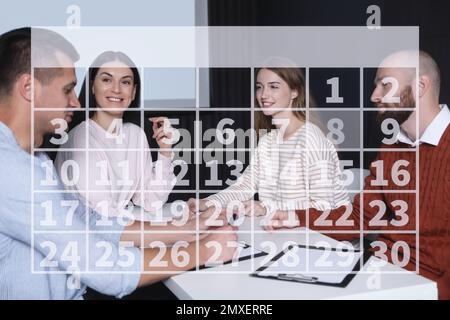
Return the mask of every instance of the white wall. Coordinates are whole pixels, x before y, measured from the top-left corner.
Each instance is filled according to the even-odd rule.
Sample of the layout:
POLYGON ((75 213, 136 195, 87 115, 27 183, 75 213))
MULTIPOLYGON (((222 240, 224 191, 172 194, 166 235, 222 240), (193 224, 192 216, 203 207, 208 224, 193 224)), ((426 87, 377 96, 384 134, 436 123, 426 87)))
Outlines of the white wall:
MULTIPOLYGON (((11 0, 3 4, 0 13, 0 34, 12 29, 25 26, 65 26, 71 14, 66 12, 70 5, 77 5, 80 10, 81 26, 195 26, 195 15, 196 9, 195 0, 130 0, 126 1, 120 0, 11 0)), ((179 70, 178 74, 164 70, 153 70, 149 78, 154 84, 156 79, 179 78, 188 85, 178 88, 175 93, 173 88, 162 83, 154 90, 144 90, 146 100, 183 99, 195 99, 195 89, 191 89, 195 81, 195 73, 179 70)))

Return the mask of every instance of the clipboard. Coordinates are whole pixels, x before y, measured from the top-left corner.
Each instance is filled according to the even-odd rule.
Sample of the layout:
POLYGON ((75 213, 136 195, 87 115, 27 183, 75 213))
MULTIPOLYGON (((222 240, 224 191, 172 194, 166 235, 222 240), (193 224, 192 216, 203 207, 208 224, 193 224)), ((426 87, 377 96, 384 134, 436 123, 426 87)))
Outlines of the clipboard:
MULTIPOLYGON (((349 284, 362 267, 369 259, 371 255, 370 251, 352 250, 339 250, 335 248, 329 248, 300 245, 291 245, 271 259, 267 264, 261 267, 249 276, 267 279, 295 282, 299 283, 321 285, 344 288, 349 284), (315 267, 313 270, 300 267, 300 271, 297 266, 291 268, 285 267, 285 271, 279 265, 285 255, 296 247, 312 257, 324 255, 324 251, 330 251, 332 254, 344 256, 347 252, 350 258, 353 253, 355 260, 346 267, 346 270, 334 272, 334 280, 330 281, 333 276, 333 272, 331 271, 330 275, 320 273, 320 267, 315 267), (276 263, 277 267, 272 267, 276 263)), ((302 259, 302 252, 298 258, 302 259)), ((310 262, 314 261, 313 257, 310 262)), ((332 270, 332 265, 329 269, 332 270)), ((303 265, 305 264, 303 260, 303 265)))

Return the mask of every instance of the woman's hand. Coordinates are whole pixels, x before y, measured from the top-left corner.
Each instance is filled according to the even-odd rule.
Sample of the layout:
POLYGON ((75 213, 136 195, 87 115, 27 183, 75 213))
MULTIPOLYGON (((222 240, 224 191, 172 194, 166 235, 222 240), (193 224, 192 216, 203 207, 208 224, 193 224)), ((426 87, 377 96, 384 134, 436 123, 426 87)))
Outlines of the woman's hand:
POLYGON ((267 211, 265 207, 263 206, 261 201, 249 200, 241 202, 244 206, 244 214, 247 216, 259 216, 266 215, 267 211))
POLYGON ((200 199, 190 198, 187 202, 189 209, 191 213, 195 213, 199 211, 202 212, 207 210, 208 208, 212 206, 213 205, 208 206, 207 204, 208 200, 204 199, 200 199), (197 205, 197 201, 198 203, 198 208, 197 205))
POLYGON ((295 211, 291 211, 277 210, 272 216, 268 216, 261 220, 261 225, 264 230, 269 231, 282 228, 294 228, 300 226, 300 222, 297 215, 296 216, 295 211))
POLYGON ((166 233, 168 236, 167 243, 172 244, 178 241, 194 242, 197 238, 197 233, 199 241, 208 235, 207 231, 220 227, 227 226, 228 224, 225 211, 217 212, 215 207, 211 207, 197 215, 193 215, 189 214, 187 221, 182 219, 172 221, 165 229, 165 231, 179 231, 176 233, 166 233))
POLYGON ((162 155, 167 157, 171 157, 172 152, 171 148, 174 143, 176 143, 174 135, 175 130, 171 125, 169 119, 166 117, 156 117, 148 119, 152 122, 153 136, 152 136, 156 141, 160 149, 164 149, 159 151, 162 155))

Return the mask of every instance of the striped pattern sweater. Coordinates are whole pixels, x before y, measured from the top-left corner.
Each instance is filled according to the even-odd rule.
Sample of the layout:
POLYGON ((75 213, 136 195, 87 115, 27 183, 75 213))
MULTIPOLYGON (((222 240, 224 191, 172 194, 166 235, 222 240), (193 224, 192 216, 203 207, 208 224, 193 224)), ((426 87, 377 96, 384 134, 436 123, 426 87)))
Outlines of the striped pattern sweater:
POLYGON ((316 125, 308 123, 297 130, 292 136, 285 140, 281 138, 281 130, 272 130, 261 138, 257 147, 253 153, 250 163, 234 184, 214 195, 208 197, 208 199, 218 201, 224 208, 231 201, 243 201, 251 199, 255 193, 258 193, 259 199, 265 204, 277 209, 288 210, 315 208, 320 210, 336 208, 349 201, 348 195, 341 181, 341 172, 337 153, 333 145, 316 125))

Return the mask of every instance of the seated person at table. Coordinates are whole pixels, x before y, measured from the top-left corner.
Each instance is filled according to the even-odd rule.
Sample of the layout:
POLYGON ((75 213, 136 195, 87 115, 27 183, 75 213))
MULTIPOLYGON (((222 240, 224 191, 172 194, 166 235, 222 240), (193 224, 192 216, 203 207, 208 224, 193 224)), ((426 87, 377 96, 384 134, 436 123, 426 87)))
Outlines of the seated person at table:
POLYGON ((176 180, 173 173, 170 124, 167 118, 162 117, 150 118, 153 123, 153 136, 161 149, 158 153, 158 160, 153 162, 145 132, 138 126, 128 121, 127 116, 133 115, 133 110, 127 111, 129 109, 140 109, 140 91, 141 87, 139 72, 130 58, 123 53, 108 51, 98 56, 89 70, 89 84, 85 82, 81 91, 80 100, 82 104, 87 104, 96 111, 91 112, 90 118, 78 125, 68 133, 68 142, 63 146, 74 150, 58 152, 55 162, 56 167, 60 173, 67 160, 75 160, 81 174, 75 185, 66 185, 67 188, 78 192, 80 198, 104 216, 118 216, 126 207, 131 202, 149 212, 153 212, 161 207, 167 200, 176 180), (85 99, 86 86, 88 86, 88 100, 85 99), (86 147, 87 151, 78 150, 86 147))
POLYGON ((33 28, 33 46, 31 28, 21 28, 0 35, 0 253, 0 299, 83 299, 87 286, 105 294, 121 297, 129 294, 137 288, 159 281, 177 273, 189 270, 212 259, 216 261, 228 261, 234 256, 236 235, 230 226, 216 229, 223 232, 206 235, 194 235, 195 243, 182 243, 183 256, 190 259, 179 260, 179 247, 171 247, 163 252, 158 248, 147 246, 158 234, 144 232, 148 229, 141 223, 126 225, 119 218, 111 218, 108 225, 103 224, 98 213, 82 205, 71 193, 63 192, 64 187, 56 175, 53 167, 50 175, 47 166, 51 161, 45 153, 34 150, 42 145, 44 135, 54 133, 53 119, 71 121, 73 114, 70 108, 80 108, 75 92, 76 79, 74 63, 80 57, 71 43, 55 32, 33 28), (218 253, 210 243, 220 245, 222 250, 218 253), (44 108, 51 111, 42 112, 44 108))
POLYGON ((260 109, 255 115, 255 124, 259 141, 249 165, 233 185, 202 200, 189 199, 188 203, 191 210, 198 210, 202 211, 211 206, 224 208, 237 201, 242 203, 239 211, 249 215, 265 215, 269 217, 279 210, 291 216, 295 216, 295 209, 315 208, 319 210, 333 209, 349 202, 348 194, 340 181, 341 177, 338 155, 332 143, 325 137, 320 128, 307 119, 305 108, 305 78, 300 68, 273 68, 257 69, 255 103, 260 109), (259 201, 251 200, 256 192, 259 196, 259 201))
MULTIPOLYGON (((309 228, 320 230, 329 229, 344 231, 339 235, 334 233, 329 236, 341 239, 352 237, 352 234, 344 234, 346 230, 359 230, 360 215, 362 210, 364 230, 380 231, 373 249, 378 257, 387 258, 394 263, 393 255, 400 256, 400 266, 415 272, 418 263, 420 274, 438 283, 439 299, 450 299, 450 198, 449 194, 450 184, 450 112, 447 105, 439 104, 440 80, 440 71, 435 61, 428 53, 421 51, 401 51, 388 56, 378 68, 371 100, 380 110, 378 116, 380 123, 388 119, 394 119, 400 128, 394 137, 395 142, 382 144, 381 148, 388 151, 379 152, 377 159, 371 165, 370 175, 365 179, 364 193, 355 198, 350 211, 343 207, 327 212, 316 210, 298 210, 294 226, 303 226, 309 213, 309 228), (398 90, 394 95, 400 99, 398 103, 384 102, 383 98, 390 93, 393 85, 385 82, 392 82, 393 77, 398 83, 398 90), (315 222, 325 213, 329 223, 326 227, 315 222), (345 226, 337 224, 337 220, 344 216, 344 211, 348 218, 346 222, 354 222, 345 226), (418 152, 419 158, 419 177, 416 176, 416 156, 418 152), (415 69, 408 68, 418 64, 419 71, 417 78, 415 69), (393 108, 409 108, 409 110, 388 110, 393 108), (417 192, 407 192, 417 190, 416 177, 420 181, 417 192), (395 231, 410 231, 414 231, 407 233, 395 233, 395 231), (403 251, 398 252, 398 247, 403 247, 403 251)), ((282 221, 292 218, 278 210, 273 218, 269 229, 283 227, 282 221)))

